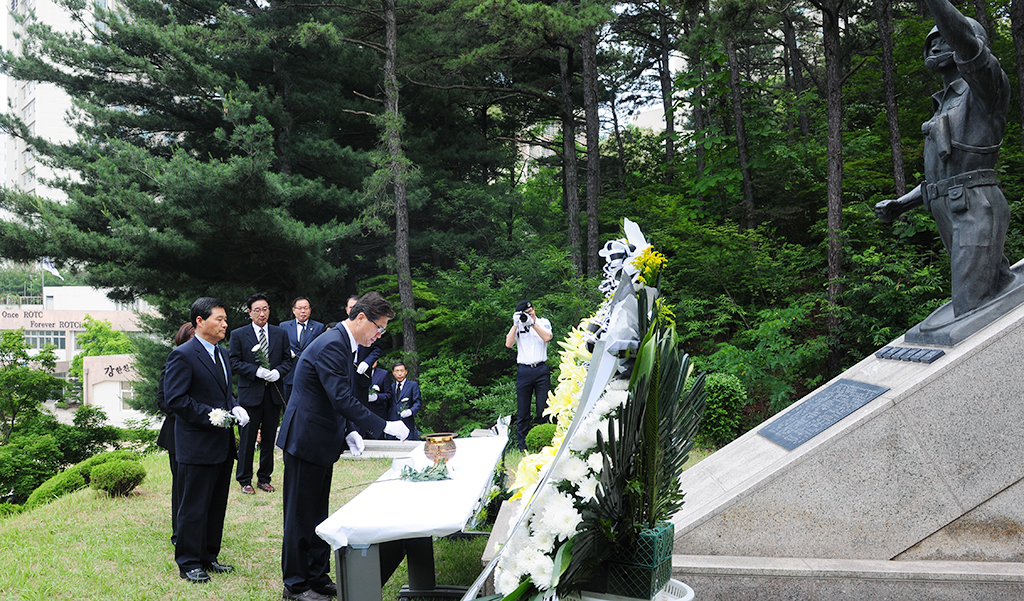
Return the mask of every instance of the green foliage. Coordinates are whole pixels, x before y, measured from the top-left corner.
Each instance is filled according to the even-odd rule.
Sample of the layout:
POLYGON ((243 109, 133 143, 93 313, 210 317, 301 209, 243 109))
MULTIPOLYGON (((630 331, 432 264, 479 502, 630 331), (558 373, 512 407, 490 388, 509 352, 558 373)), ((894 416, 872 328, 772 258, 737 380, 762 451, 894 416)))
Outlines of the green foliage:
POLYGON ((463 436, 481 425, 471 410, 472 406, 471 401, 476 396, 477 388, 469 383, 470 363, 468 359, 462 356, 445 354, 425 361, 421 364, 420 384, 424 407, 417 416, 422 432, 455 432, 463 436))
POLYGON ((63 455, 53 435, 26 434, 11 437, 7 444, 0 446, 0 496, 11 494, 14 503, 23 503, 36 488, 57 472, 63 464, 63 455))
POLYGON ((812 388, 820 381, 821 364, 827 354, 827 337, 823 334, 814 335, 815 325, 811 317, 818 304, 812 300, 778 309, 764 309, 753 316, 750 329, 740 332, 729 342, 720 343, 716 351, 701 362, 707 369, 732 374, 739 378, 750 395, 756 398, 767 399, 769 411, 774 414, 788 406, 798 398, 797 394, 812 388))
POLYGON ((145 454, 156 452, 159 448, 156 443, 160 430, 151 428, 153 420, 147 418, 139 420, 127 420, 126 427, 117 429, 119 445, 138 452, 145 454))
POLYGON ((88 484, 79 467, 75 466, 51 477, 33 491, 24 504, 25 509, 30 509, 47 503, 59 497, 87 487, 88 484))
POLYGON ((0 503, 0 521, 7 517, 20 513, 24 508, 24 506, 11 503, 0 503))
POLYGON ((87 483, 91 481, 91 474, 94 467, 110 461, 139 461, 140 456, 137 452, 129 450, 116 450, 95 455, 83 461, 76 466, 81 472, 87 483))
POLYGON ((537 453, 546 446, 550 446, 556 430, 556 424, 544 423, 535 426, 529 430, 525 439, 527 450, 531 453, 537 453))
POLYGON ((145 468, 137 461, 114 459, 95 466, 91 473, 90 488, 105 491, 110 497, 126 496, 143 481, 146 475, 145 468))
POLYGON ((19 422, 30 420, 39 413, 41 404, 49 399, 59 397, 63 382, 52 375, 56 360, 51 346, 33 355, 24 340, 23 331, 19 329, 0 331, 0 445, 6 444, 12 432, 19 422))
POLYGON ((97 320, 87 314, 82 323, 84 331, 76 336, 81 350, 72 360, 69 374, 80 380, 83 376, 83 359, 87 356, 94 356, 124 354, 131 354, 135 348, 127 334, 121 331, 113 329, 111 323, 106 320, 97 320))
POLYGON ((697 438, 698 444, 719 447, 726 445, 741 434, 744 421, 743 409, 747 406, 748 400, 746 390, 739 378, 731 374, 715 372, 708 375, 705 381, 704 388, 707 394, 706 404, 697 438))
POLYGON ((511 376, 505 376, 493 382, 483 390, 479 396, 471 401, 474 410, 486 426, 494 425, 500 417, 514 416, 517 410, 516 403, 516 389, 515 378, 511 376))

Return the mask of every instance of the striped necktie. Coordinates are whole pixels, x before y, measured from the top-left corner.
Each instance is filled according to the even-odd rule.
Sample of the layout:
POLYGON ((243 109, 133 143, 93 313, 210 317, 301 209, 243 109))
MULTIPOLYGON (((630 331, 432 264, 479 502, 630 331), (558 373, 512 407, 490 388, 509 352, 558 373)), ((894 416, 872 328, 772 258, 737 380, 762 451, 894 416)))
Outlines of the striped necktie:
POLYGON ((264 328, 260 328, 259 333, 259 344, 264 354, 269 362, 269 348, 264 328))

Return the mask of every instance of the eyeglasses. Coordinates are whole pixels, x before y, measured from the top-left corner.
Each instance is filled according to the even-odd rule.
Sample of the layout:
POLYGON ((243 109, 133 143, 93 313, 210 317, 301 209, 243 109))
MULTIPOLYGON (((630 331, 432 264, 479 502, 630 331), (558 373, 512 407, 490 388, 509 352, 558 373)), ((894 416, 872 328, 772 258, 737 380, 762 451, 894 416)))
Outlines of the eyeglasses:
POLYGON ((259 308, 256 308, 250 309, 250 313, 256 313, 260 314, 265 313, 269 313, 270 310, 269 307, 263 307, 259 308))
POLYGON ((386 327, 382 327, 374 321, 375 320, 370 319, 371 323, 377 327, 377 334, 381 334, 386 331, 386 327))

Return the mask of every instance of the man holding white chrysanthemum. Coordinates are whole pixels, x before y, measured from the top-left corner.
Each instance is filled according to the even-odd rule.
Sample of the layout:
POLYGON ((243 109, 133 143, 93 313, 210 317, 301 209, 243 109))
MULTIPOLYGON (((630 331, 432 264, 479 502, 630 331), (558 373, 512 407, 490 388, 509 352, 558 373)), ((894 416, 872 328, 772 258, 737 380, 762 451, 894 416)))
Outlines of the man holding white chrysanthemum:
POLYGON ((547 406, 547 400, 550 390, 550 369, 547 364, 547 346, 552 337, 552 328, 549 320, 537 317, 531 301, 523 300, 517 304, 513 319, 513 325, 507 334, 505 343, 507 348, 517 347, 517 374, 516 379, 517 401, 517 437, 519 450, 526 450, 526 436, 535 422, 531 413, 531 398, 535 399, 536 407, 536 421, 539 423, 547 406))
POLYGON ((193 303, 190 313, 196 336, 171 352, 164 371, 164 392, 167 405, 176 417, 174 439, 177 458, 181 497, 177 518, 178 533, 175 545, 175 558, 181 577, 191 583, 204 583, 210 580, 209 572, 226 573, 234 571, 233 566, 218 561, 235 452, 234 422, 244 426, 250 418, 232 395, 230 366, 225 351, 217 345, 226 335, 228 324, 223 302, 204 296, 193 303))

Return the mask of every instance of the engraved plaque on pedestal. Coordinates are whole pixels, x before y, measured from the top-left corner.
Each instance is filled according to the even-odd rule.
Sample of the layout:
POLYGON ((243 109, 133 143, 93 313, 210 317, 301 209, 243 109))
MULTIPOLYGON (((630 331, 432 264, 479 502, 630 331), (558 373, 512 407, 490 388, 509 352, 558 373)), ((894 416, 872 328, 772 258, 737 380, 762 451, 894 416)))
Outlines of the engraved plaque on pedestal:
POLYGON ((885 392, 890 388, 845 379, 841 379, 823 389, 768 425, 760 429, 758 433, 788 450, 792 450, 804 443, 885 392))

